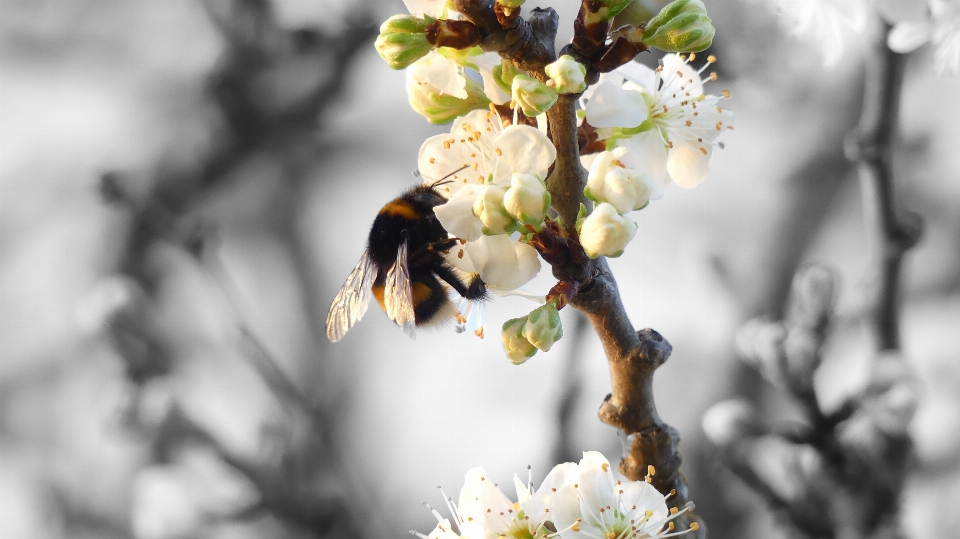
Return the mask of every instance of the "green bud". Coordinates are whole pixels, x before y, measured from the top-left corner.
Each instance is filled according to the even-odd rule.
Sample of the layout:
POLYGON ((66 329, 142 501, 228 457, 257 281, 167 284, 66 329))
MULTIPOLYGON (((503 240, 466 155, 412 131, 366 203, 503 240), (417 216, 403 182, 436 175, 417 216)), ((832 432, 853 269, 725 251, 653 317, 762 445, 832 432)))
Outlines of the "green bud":
POLYGON ((439 125, 447 123, 474 110, 485 109, 489 106, 490 101, 485 95, 481 85, 468 77, 466 81, 466 90, 468 94, 467 99, 460 99, 448 94, 443 94, 435 87, 428 83, 418 83, 408 77, 408 99, 412 108, 431 123, 439 125))
POLYGON ((554 343, 562 338, 563 332, 560 318, 556 307, 552 302, 533 310, 528 316, 523 329, 523 335, 530 343, 538 349, 545 352, 550 350, 554 343))
POLYGON ((572 56, 567 55, 563 55, 555 62, 545 66, 545 73, 550 79, 547 84, 555 87, 558 93, 563 94, 580 93, 586 89, 585 77, 586 67, 582 64, 575 61, 572 56))
POLYGON ((558 100, 558 94, 557 90, 526 75, 516 75, 513 80, 511 88, 511 93, 513 101, 518 105, 526 116, 533 117, 545 112, 558 100))
POLYGON ((507 213, 524 224, 540 227, 543 223, 551 202, 551 196, 540 179, 535 175, 519 173, 514 173, 511 178, 511 186, 506 192, 503 199, 503 206, 507 213))
POLYGON ((500 66, 494 67, 493 72, 494 79, 497 84, 504 92, 509 94, 512 93, 512 84, 513 80, 517 74, 521 73, 511 61, 503 59, 500 66))
POLYGON ((701 0, 676 0, 663 8, 645 27, 642 43, 650 47, 654 47, 667 52, 699 52, 705 50, 711 45, 715 32, 711 19, 707 16, 706 8, 701 0))
POLYGON ((484 185, 477 194, 473 207, 473 212, 483 225, 483 234, 488 235, 495 235, 509 233, 517 229, 515 219, 505 210, 504 205, 505 190, 497 184, 484 185))
POLYGON ((508 357, 514 365, 518 365, 523 363, 536 354, 538 350, 524 335, 524 329, 527 322, 527 316, 506 321, 502 327, 501 338, 503 345, 508 357))
POLYGON ((380 28, 380 33, 375 43, 375 47, 380 55, 392 69, 404 69, 431 51, 433 46, 426 40, 425 29, 429 23, 424 19, 418 18, 411 15, 395 15, 383 23, 380 28))

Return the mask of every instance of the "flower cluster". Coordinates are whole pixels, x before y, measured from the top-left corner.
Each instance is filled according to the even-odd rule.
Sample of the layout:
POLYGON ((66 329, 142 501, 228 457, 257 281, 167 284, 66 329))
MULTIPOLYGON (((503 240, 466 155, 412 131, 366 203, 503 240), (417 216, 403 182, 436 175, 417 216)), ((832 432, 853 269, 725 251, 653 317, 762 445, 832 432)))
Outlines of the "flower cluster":
POLYGON ((411 534, 422 539, 492 539, 510 537, 578 539, 584 537, 630 539, 655 538, 679 535, 699 529, 696 523, 686 530, 677 531, 673 520, 693 508, 691 503, 685 507, 668 509, 668 499, 646 481, 622 481, 616 479, 606 458, 598 452, 585 452, 580 463, 564 463, 553 468, 538 489, 534 489, 531 478, 525 483, 514 475, 517 502, 503 494, 482 468, 468 470, 458 503, 445 496, 446 503, 455 523, 455 527, 437 511, 430 508, 439 523, 428 536, 412 530, 411 534))
POLYGON ((713 72, 704 80, 700 75, 716 60, 712 57, 697 71, 688 64, 696 55, 667 54, 656 71, 632 62, 601 76, 598 84, 588 89, 581 98, 584 119, 597 130, 600 139, 605 141, 609 151, 583 158, 590 161, 588 184, 584 192, 587 197, 597 203, 596 209, 583 221, 580 231, 581 242, 589 256, 618 256, 636 233, 636 225, 627 214, 661 197, 666 186, 672 182, 684 188, 693 188, 707 177, 714 145, 723 146, 717 139, 725 130, 733 128, 732 112, 719 106, 719 102, 730 94, 725 91, 719 96, 704 94, 704 84, 717 78, 713 72))
MULTIPOLYGON (((599 83, 589 88, 587 66, 564 54, 535 73, 482 48, 481 25, 453 10, 448 0, 403 0, 410 13, 393 16, 383 24, 375 47, 393 69, 405 69, 410 106, 433 124, 454 123, 449 133, 429 138, 421 147, 418 164, 425 182, 448 200, 433 209, 439 223, 459 244, 445 254, 448 264, 457 270, 478 275, 491 293, 532 296, 518 289, 538 274, 542 263, 534 246, 545 232, 552 199, 545 180, 557 156, 544 115, 563 95, 579 95, 582 115, 610 150, 593 157, 585 193, 597 206, 588 216, 585 207, 575 224, 582 248, 589 257, 619 256, 638 230, 629 213, 660 197, 670 181, 689 188, 704 180, 715 140, 731 123, 731 114, 718 106, 719 97, 704 94, 701 73, 688 66, 691 57, 669 54, 656 72, 631 62, 601 77, 599 83), (499 113, 511 109, 513 118, 502 118, 499 113), (523 124, 534 117, 539 128, 523 124)), ((715 32, 701 0, 673 0, 648 22, 618 36, 615 55, 655 47, 670 51, 699 51, 709 46, 715 32)), ((563 334, 558 311, 563 303, 557 299, 503 325, 501 339, 509 358, 518 365, 539 351, 548 351, 563 334)), ((629 0, 603 0, 581 23, 599 29, 630 4, 629 0)), ((476 325, 475 333, 482 336, 482 311, 479 301, 462 300, 457 311, 461 330, 476 325)), ((523 0, 498 0, 498 16, 516 17, 523 0)))

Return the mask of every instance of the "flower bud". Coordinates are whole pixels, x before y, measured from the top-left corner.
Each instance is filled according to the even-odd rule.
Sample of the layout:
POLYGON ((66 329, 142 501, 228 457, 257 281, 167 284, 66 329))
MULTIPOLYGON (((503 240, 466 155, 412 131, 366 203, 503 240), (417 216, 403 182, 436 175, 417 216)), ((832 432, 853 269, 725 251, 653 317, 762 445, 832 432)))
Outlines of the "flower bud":
POLYGON ((547 111, 556 101, 558 97, 557 90, 546 85, 529 76, 520 74, 515 76, 512 83, 511 92, 513 101, 518 105, 526 116, 534 117, 547 111))
POLYGON ((562 55, 556 62, 549 64, 545 67, 545 74, 551 78, 547 84, 556 88, 557 92, 562 94, 581 93, 586 89, 585 77, 586 69, 584 65, 577 62, 569 55, 562 55))
POLYGON ((494 67, 492 71, 493 78, 498 87, 506 93, 512 93, 512 83, 515 76, 521 72, 510 60, 503 59, 500 65, 494 67))
POLYGON ((537 176, 529 174, 513 173, 511 180, 511 187, 506 191, 503 202, 506 212, 517 220, 525 224, 537 226, 542 224, 550 206, 551 196, 537 176))
POLYGON ((426 20, 408 15, 395 15, 383 23, 380 28, 380 33, 375 43, 375 47, 380 55, 392 69, 403 69, 424 56, 432 50, 432 46, 428 41, 425 34, 426 20))
POLYGON ((586 253, 591 259, 600 256, 616 257, 621 255, 626 245, 636 236, 637 226, 629 217, 620 215, 610 203, 600 203, 583 221, 580 233, 580 242, 586 253))
POLYGON ((433 124, 443 124, 451 122, 458 117, 466 114, 473 110, 487 108, 490 102, 484 93, 482 86, 466 76, 466 87, 467 99, 461 99, 441 92, 434 86, 428 82, 418 82, 410 75, 408 70, 407 87, 409 103, 414 110, 433 124))
POLYGON ((550 350, 554 343, 562 338, 563 332, 560 317, 555 305, 552 303, 548 303, 535 309, 528 315, 527 320, 523 329, 523 335, 530 343, 538 349, 545 352, 550 350))
POLYGON ((501 338, 503 345, 508 357, 514 365, 518 365, 523 363, 528 359, 536 354, 538 350, 524 335, 524 329, 527 322, 527 317, 512 319, 504 323, 502 327, 501 338))
POLYGON ((704 415, 702 421, 702 428, 708 439, 713 443, 721 448, 733 446, 737 441, 745 441, 750 437, 755 437, 761 434, 762 430, 756 411, 750 403, 743 399, 731 399, 714 404, 704 415))
POLYGON ((498 185, 490 184, 482 187, 478 192, 473 205, 473 212, 483 225, 483 233, 487 235, 495 235, 509 233, 516 229, 515 220, 504 209, 505 190, 498 185))
POLYGON ((648 204, 650 197, 650 189, 639 170, 641 163, 631 151, 624 147, 619 147, 612 151, 604 151, 595 158, 590 168, 587 185, 583 191, 586 197, 596 202, 606 202, 612 205, 622 216, 633 210, 641 209, 648 204))
POLYGON ((650 47, 654 47, 667 52, 699 52, 705 50, 711 45, 715 32, 711 19, 707 16, 706 8, 701 0, 676 0, 663 8, 645 27, 642 43, 650 47))

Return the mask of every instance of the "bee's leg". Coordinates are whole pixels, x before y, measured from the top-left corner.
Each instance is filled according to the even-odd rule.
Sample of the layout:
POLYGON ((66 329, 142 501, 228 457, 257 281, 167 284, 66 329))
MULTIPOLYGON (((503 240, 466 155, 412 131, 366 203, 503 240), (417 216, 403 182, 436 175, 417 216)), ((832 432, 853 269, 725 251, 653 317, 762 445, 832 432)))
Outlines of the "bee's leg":
POLYGON ((429 244, 429 248, 435 251, 440 252, 445 252, 456 246, 460 241, 456 238, 448 238, 446 239, 429 244))
POLYGON ((486 285, 480 278, 478 274, 474 274, 469 284, 465 284, 457 274, 451 269, 445 265, 439 265, 432 269, 437 276, 456 290, 459 295, 469 300, 482 299, 486 297, 486 285))

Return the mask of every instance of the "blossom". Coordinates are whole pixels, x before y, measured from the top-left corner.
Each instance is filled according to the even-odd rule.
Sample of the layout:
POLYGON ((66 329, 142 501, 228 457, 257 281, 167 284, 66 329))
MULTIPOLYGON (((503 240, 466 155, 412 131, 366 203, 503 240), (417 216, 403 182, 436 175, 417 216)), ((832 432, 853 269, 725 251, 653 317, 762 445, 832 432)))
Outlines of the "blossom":
POLYGON ((662 194, 662 187, 642 172, 642 163, 628 148, 619 147, 611 151, 605 151, 595 157, 589 171, 587 185, 584 192, 587 197, 596 202, 606 202, 612 205, 622 216, 633 210, 644 208, 651 198, 659 198, 662 194))
POLYGON ((527 75, 519 74, 512 79, 511 86, 512 99, 521 109, 526 116, 533 117, 546 112, 558 100, 558 90, 527 75))
POLYGON ((782 27, 795 36, 803 36, 811 38, 821 51, 824 66, 829 68, 838 66, 844 52, 844 42, 851 35, 862 34, 866 27, 867 15, 867 6, 864 0, 774 0, 782 27))
POLYGON ((701 0, 676 0, 666 6, 646 24, 642 41, 645 45, 669 52, 700 52, 711 46, 715 31, 711 20, 707 15, 706 9, 701 0))
POLYGON ((538 348, 529 341, 524 334, 524 330, 527 323, 528 317, 524 316, 519 318, 511 319, 503 324, 501 332, 501 340, 508 357, 514 365, 518 365, 525 362, 537 353, 538 348))
POLYGON ((545 66, 544 70, 546 75, 550 78, 547 84, 556 88, 557 92, 564 94, 577 93, 583 92, 586 88, 585 78, 586 68, 584 65, 577 62, 569 55, 562 55, 558 60, 545 66))
POLYGON ((529 245, 512 239, 507 235, 497 235, 493 236, 482 236, 475 241, 468 242, 460 248, 452 249, 446 258, 454 267, 469 273, 478 273, 488 288, 504 292, 514 290, 525 284, 538 274, 541 266, 536 250, 529 245))
POLYGON ((514 480, 517 496, 516 503, 504 495, 482 468, 473 468, 467 472, 457 508, 460 515, 468 525, 471 538, 484 539, 498 539, 502 537, 533 537, 552 536, 555 532, 545 525, 553 519, 553 505, 571 505, 576 497, 576 491, 572 486, 578 479, 578 466, 573 463, 564 463, 553 468, 538 489, 534 491, 531 479, 524 483, 515 475, 514 480))
MULTIPOLYGON (((439 185, 437 189, 443 196, 451 197, 464 185, 481 185, 492 183, 505 187, 509 186, 514 173, 532 174, 543 179, 556 157, 556 150, 547 136, 534 127, 519 125, 503 127, 501 119, 495 111, 474 111, 455 121, 449 134, 439 135, 429 138, 421 147, 417 164, 421 174, 429 183, 448 177, 450 181, 439 185)), ((447 224, 437 208, 439 218, 446 228, 447 224)))
POLYGON ((404 69, 431 52, 432 46, 427 40, 424 31, 426 27, 426 21, 409 15, 395 15, 383 23, 380 28, 380 33, 375 43, 376 50, 392 69, 404 69))
POLYGON ((922 19, 909 18, 906 20, 898 21, 888 36, 887 44, 893 52, 904 53, 910 52, 931 41, 937 47, 934 56, 934 60, 937 74, 955 74, 960 72, 960 0, 929 0, 929 16, 922 19))
POLYGON ((510 188, 506 191, 503 201, 505 211, 515 219, 525 224, 537 226, 543 223, 551 202, 551 197, 544 184, 538 177, 530 174, 514 173, 511 178, 510 188))
POLYGON ((580 242, 586 254, 592 258, 603 256, 616 257, 621 254, 626 246, 633 238, 637 231, 637 226, 628 216, 621 216, 613 206, 608 203, 600 203, 583 221, 580 231, 580 242))
POLYGON ((563 336, 563 332, 561 322, 557 308, 553 303, 549 303, 533 310, 528 316, 523 329, 523 333, 526 339, 533 345, 540 350, 546 352, 563 336))
MULTIPOLYGON (((628 63, 611 73, 602 75, 599 84, 584 92, 583 105, 586 119, 608 143, 608 149, 613 145, 627 147, 640 159, 656 193, 671 180, 684 188, 695 187, 707 177, 714 144, 718 145, 717 138, 726 129, 732 129, 732 112, 719 106, 719 101, 729 93, 724 91, 723 97, 703 94, 706 81, 699 76, 715 59, 711 56, 701 70, 694 70, 688 63, 695 55, 666 54, 656 72, 635 62, 628 63)), ((707 80, 715 80, 717 75, 711 74, 707 80)))
MULTIPOLYGON (((654 538, 678 534, 670 531, 669 522, 693 506, 672 513, 667 507, 666 498, 646 481, 619 481, 614 478, 609 462, 601 453, 592 451, 584 453, 578 467, 578 478, 575 488, 578 498, 574 499, 568 496, 559 496, 551 500, 550 511, 554 519, 554 524, 562 539, 603 538, 633 539, 654 538)), ((699 529, 695 523, 690 530, 699 529)))

